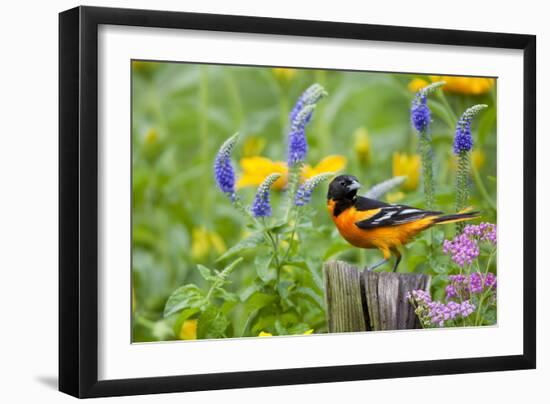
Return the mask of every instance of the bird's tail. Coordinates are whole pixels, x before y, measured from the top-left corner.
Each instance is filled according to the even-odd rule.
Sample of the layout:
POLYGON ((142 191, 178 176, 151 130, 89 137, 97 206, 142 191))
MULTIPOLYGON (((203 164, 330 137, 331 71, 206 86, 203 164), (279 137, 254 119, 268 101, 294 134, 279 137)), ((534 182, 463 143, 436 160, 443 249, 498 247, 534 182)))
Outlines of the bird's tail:
POLYGON ((469 207, 455 214, 441 215, 443 216, 436 217, 433 223, 436 224, 445 224, 458 222, 470 220, 480 217, 480 212, 474 211, 469 211, 469 207))

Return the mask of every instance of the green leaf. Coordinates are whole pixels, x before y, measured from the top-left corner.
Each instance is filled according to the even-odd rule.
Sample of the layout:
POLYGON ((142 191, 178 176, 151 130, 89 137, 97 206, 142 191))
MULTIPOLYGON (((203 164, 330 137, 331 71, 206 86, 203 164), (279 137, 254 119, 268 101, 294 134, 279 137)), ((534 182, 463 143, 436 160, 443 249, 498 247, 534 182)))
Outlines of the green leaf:
POLYGON ((263 235, 260 231, 252 234, 246 238, 242 240, 232 247, 228 249, 225 253, 215 261, 218 262, 228 258, 247 249, 254 248, 265 244, 265 240, 263 235))
POLYGON ((483 314, 482 319, 483 317, 483 325, 492 325, 496 324, 497 320, 497 314, 496 307, 489 307, 483 314))
POLYGON ((198 264, 197 267, 201 276, 206 280, 209 281, 211 281, 215 279, 215 276, 213 276, 212 271, 204 265, 198 264))
POLYGON ((300 286, 302 287, 298 287, 294 293, 304 297, 308 299, 317 305, 320 309, 324 310, 325 308, 323 297, 312 289, 311 288, 300 286))
POLYGON ((240 257, 238 258, 228 265, 226 266, 220 274, 223 279, 226 279, 231 273, 234 269, 243 259, 244 258, 240 257))
POLYGON ((279 220, 272 225, 266 228, 274 233, 281 233, 288 229, 288 224, 287 222, 283 220, 279 220))
POLYGON ((216 288, 213 293, 214 296, 219 298, 223 300, 225 302, 235 302, 239 301, 239 300, 238 296, 234 293, 232 293, 222 288, 216 288))
POLYGON ((340 242, 336 242, 330 246, 325 252, 323 256, 324 261, 328 260, 337 256, 343 252, 347 251, 353 248, 350 244, 340 242))
POLYGON ((286 265, 298 268, 305 270, 309 270, 308 264, 305 261, 301 260, 299 261, 286 261, 285 260, 284 265, 286 265))
POLYGON ((203 311, 198 320, 197 327, 197 337, 201 339, 208 338, 219 338, 225 336, 225 331, 229 324, 229 322, 226 316, 214 306, 210 306, 204 311, 203 311))
POLYGON ((275 300, 275 296, 257 291, 249 295, 249 297, 245 300, 244 305, 245 306, 242 315, 245 320, 240 335, 245 336, 247 335, 252 325, 256 320, 258 318, 262 319, 262 316, 259 316, 260 310, 270 304, 275 300))
POLYGON ((261 255, 257 256, 254 263, 256 268, 256 272, 258 276, 264 283, 268 283, 276 278, 276 273, 275 269, 270 267, 273 257, 270 253, 266 255, 261 255))
POLYGON ((245 302, 245 306, 249 311, 258 310, 266 306, 275 300, 275 296, 270 294, 266 294, 261 292, 254 292, 245 302))
POLYGON ((283 309, 287 310, 295 306, 295 304, 290 298, 291 294, 295 287, 295 285, 293 282, 285 281, 280 281, 277 286, 277 288, 283 307, 283 309))
POLYGON ((277 319, 274 324, 277 336, 278 335, 287 335, 288 333, 287 329, 284 327, 279 319, 277 319))
POLYGON ((185 309, 196 308, 201 308, 206 302, 204 295, 201 289, 193 284, 188 284, 176 289, 168 299, 164 309, 164 317, 167 317, 180 311, 185 309))
POLYGON ((260 286, 256 284, 254 284, 249 286, 240 292, 238 296, 240 301, 243 302, 247 301, 254 293, 260 290, 260 286))

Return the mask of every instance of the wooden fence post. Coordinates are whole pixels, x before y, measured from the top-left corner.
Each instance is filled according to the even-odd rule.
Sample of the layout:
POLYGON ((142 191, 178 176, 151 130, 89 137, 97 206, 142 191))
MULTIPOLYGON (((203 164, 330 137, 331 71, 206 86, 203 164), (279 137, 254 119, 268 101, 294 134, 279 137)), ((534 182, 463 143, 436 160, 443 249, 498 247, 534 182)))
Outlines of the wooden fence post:
POLYGON ((327 309, 328 332, 346 332, 392 330, 420 328, 420 324, 414 312, 414 308, 406 298, 406 292, 418 289, 428 290, 431 278, 427 275, 421 274, 362 271, 356 267, 341 261, 329 261, 323 265, 323 270, 325 282, 325 294, 327 309))

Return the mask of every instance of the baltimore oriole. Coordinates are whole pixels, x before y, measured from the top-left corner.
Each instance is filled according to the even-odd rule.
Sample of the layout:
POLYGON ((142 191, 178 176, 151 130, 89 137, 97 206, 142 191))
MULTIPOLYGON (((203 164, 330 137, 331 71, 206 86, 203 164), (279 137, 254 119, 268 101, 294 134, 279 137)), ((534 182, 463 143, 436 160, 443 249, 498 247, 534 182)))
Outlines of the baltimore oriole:
POLYGON ((347 175, 339 175, 330 182, 327 196, 328 210, 339 232, 344 239, 354 246, 367 249, 376 248, 382 252, 384 259, 368 269, 375 269, 388 261, 392 254, 397 258, 393 268, 395 272, 401 260, 401 254, 398 248, 410 242, 412 238, 422 231, 436 224, 443 224, 469 220, 479 217, 479 212, 463 212, 445 215, 441 212, 424 210, 404 205, 393 205, 376 200, 358 196, 357 192, 361 185, 355 176, 347 175))

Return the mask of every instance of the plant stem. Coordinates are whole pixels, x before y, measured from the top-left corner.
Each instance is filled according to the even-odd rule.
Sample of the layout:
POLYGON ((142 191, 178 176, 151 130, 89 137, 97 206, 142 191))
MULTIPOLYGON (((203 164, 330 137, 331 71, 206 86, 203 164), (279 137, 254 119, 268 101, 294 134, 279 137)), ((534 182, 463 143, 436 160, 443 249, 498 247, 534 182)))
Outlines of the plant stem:
POLYGON ((474 325, 477 326, 481 325, 481 315, 483 303, 485 303, 485 299, 489 296, 492 291, 491 289, 487 289, 481 296, 479 300, 478 307, 476 311, 476 319, 474 325))
MULTIPOLYGON (((422 173, 426 210, 433 210, 434 200, 434 191, 433 168, 433 153, 430 141, 429 134, 424 130, 423 132, 419 133, 419 145, 421 154, 422 166, 422 173)), ((431 258, 433 254, 434 245, 434 230, 430 228, 430 249, 429 253, 431 258)))
MULTIPOLYGON (((470 182, 470 153, 467 151, 461 151, 458 155, 458 164, 456 178, 456 211, 459 212, 468 206, 470 182)), ((456 234, 459 234, 464 229, 464 222, 460 222, 456 224, 456 234)))
POLYGON ((137 323, 147 328, 152 329, 155 325, 156 324, 152 321, 143 317, 140 315, 136 315, 136 317, 135 318, 137 323))
POLYGON ((425 201, 426 208, 429 210, 433 210, 434 198, 434 191, 433 168, 433 153, 430 141, 429 136, 425 131, 420 134, 420 144, 419 144, 422 160, 422 171, 425 201))
POLYGON ((282 260, 282 263, 286 262, 287 259, 293 246, 294 240, 294 236, 295 236, 299 220, 298 209, 297 209, 295 214, 293 227, 290 238, 289 243, 289 245, 282 260))
MULTIPOLYGON (((482 313, 481 307, 487 297, 492 293, 492 289, 488 288, 482 295, 480 298, 479 302, 479 306, 477 309, 475 325, 480 325, 479 322, 481 319, 481 311, 482 313)), ((482 282, 482 288, 485 288, 485 283, 492 259, 496 253, 496 248, 489 256, 482 282)))
POLYGON ((264 233, 266 236, 267 241, 271 243, 273 250, 273 258, 274 256, 276 266, 279 267, 278 248, 278 244, 275 240, 272 233, 268 228, 266 223, 265 218, 262 218, 262 222, 264 229, 264 233))
POLYGON ((288 222, 290 214, 292 210, 295 205, 294 201, 300 180, 303 163, 298 163, 290 167, 288 175, 287 198, 287 209, 284 217, 284 221, 288 222))
POLYGON ((488 259, 488 260, 485 272, 485 277, 488 274, 492 260, 496 253, 496 247, 493 252, 490 255, 488 259))

